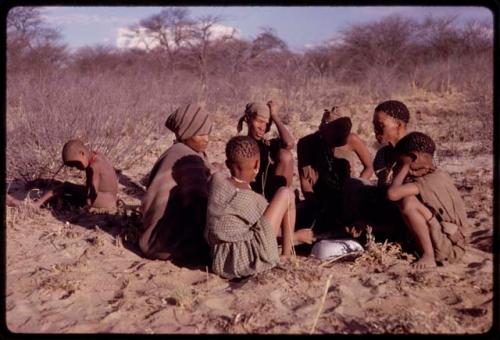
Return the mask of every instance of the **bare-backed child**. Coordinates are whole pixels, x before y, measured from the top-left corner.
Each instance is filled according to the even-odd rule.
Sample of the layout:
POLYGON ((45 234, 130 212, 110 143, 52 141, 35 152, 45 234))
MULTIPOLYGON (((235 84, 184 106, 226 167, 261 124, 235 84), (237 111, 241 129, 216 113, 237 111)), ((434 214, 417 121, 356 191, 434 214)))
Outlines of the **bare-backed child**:
POLYGON ((388 199, 397 203, 404 221, 412 234, 421 252, 421 258, 414 264, 417 269, 436 267, 436 262, 445 263, 452 263, 456 262, 464 255, 466 242, 464 232, 469 226, 464 203, 450 176, 444 170, 436 169, 433 163, 433 155, 435 151, 435 142, 428 136, 419 132, 412 132, 401 139, 396 145, 395 151, 397 161, 393 180, 387 191, 388 199))
POLYGON ((215 173, 210 180, 205 237, 210 247, 212 262, 212 269, 216 274, 229 279, 250 276, 274 267, 279 261, 277 237, 281 237, 282 249, 282 255, 287 256, 292 254, 294 244, 313 243, 313 234, 311 229, 303 229, 294 232, 295 220, 295 198, 293 190, 284 186, 279 188, 268 203, 264 196, 253 191, 250 185, 255 179, 260 167, 260 152, 257 142, 249 136, 236 136, 229 140, 226 146, 226 164, 230 171, 231 177, 221 172, 215 173))
POLYGON ((60 196, 70 196, 73 204, 80 206, 86 206, 92 209, 109 212, 115 212, 117 207, 118 178, 112 164, 102 154, 88 149, 81 140, 76 139, 68 141, 63 147, 62 156, 64 165, 86 171, 86 182, 85 186, 65 182, 43 194, 41 198, 35 202, 35 206, 39 207, 55 197, 60 196))

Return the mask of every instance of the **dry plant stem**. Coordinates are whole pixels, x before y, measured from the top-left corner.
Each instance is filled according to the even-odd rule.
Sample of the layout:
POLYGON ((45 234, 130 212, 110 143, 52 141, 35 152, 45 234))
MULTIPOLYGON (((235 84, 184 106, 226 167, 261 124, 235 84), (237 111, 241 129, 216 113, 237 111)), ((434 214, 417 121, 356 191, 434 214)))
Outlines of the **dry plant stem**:
POLYGON ((339 256, 327 261, 320 264, 319 267, 323 267, 339 260, 346 257, 360 254, 363 252, 361 251, 356 251, 358 252, 353 252, 342 255, 339 256))
POLYGON ((329 275, 326 282, 324 291, 323 295, 321 299, 320 305, 317 312, 312 326, 310 332, 310 334, 313 334, 315 330, 317 322, 319 318, 324 307, 324 304, 326 300, 326 296, 328 292, 328 287, 329 289, 330 284, 333 274, 329 274, 329 275))
POLYGON ((206 266, 206 287, 208 293, 209 290, 209 277, 208 266, 206 266))
MULTIPOLYGON (((290 247, 291 255, 295 257, 296 255, 293 239, 294 227, 296 226, 292 226, 290 217, 290 213, 289 209, 290 205, 290 195, 287 195, 288 198, 287 203, 288 208, 286 211, 286 215, 289 229, 288 238, 288 243, 290 247)), ((283 243, 287 242, 286 238, 284 236, 283 239, 283 243)))

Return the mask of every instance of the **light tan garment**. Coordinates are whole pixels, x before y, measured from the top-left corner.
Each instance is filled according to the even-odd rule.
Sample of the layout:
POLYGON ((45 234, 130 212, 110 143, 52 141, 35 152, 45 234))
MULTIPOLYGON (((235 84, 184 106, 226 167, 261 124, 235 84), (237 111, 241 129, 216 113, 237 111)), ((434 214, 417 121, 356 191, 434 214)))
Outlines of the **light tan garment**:
POLYGON ((205 231, 205 237, 210 247, 212 259, 212 270, 217 274, 228 279, 253 275, 273 267, 278 263, 279 259, 277 241, 271 225, 263 215, 268 205, 265 198, 251 190, 244 190, 234 187, 228 180, 226 175, 222 173, 214 173, 209 185, 209 197, 207 211, 207 223, 205 231))
POLYGON ((430 209, 433 214, 433 218, 428 222, 431 238, 434 248, 436 260, 441 262, 446 261, 452 263, 458 261, 463 255, 465 251, 466 240, 464 235, 466 231, 470 226, 466 213, 465 205, 450 176, 445 172, 439 169, 422 177, 415 178, 415 183, 419 189, 419 199, 430 209))

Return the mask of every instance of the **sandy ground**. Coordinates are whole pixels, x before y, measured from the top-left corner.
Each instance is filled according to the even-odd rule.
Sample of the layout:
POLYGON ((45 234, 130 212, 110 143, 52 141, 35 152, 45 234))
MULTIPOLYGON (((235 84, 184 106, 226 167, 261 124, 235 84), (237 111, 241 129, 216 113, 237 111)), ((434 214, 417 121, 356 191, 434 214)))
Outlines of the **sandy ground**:
MULTIPOLYGON (((7 208, 6 238, 6 320, 9 331, 34 333, 307 333, 483 333, 491 329, 493 317, 492 199, 493 195, 492 155, 484 154, 463 160, 451 157, 440 159, 440 166, 451 173, 465 201, 472 227, 469 233, 470 244, 462 262, 428 271, 415 271, 409 265, 413 255, 403 253, 397 245, 379 240, 360 255, 348 257, 332 262, 322 262, 301 255, 282 262, 278 267, 254 277, 237 282, 226 281, 209 272, 207 267, 191 268, 179 267, 169 262, 148 260, 142 257, 134 243, 140 220, 131 208, 123 216, 88 215, 83 212, 52 209, 33 210, 29 207, 7 208)), ((157 156, 170 144, 169 140, 155 149, 144 163, 123 172, 120 197, 131 207, 138 206, 141 190, 136 185, 149 170, 157 156)), ((211 144, 213 159, 221 162, 225 135, 216 135, 211 144)), ((16 193, 22 196, 22 187, 16 193)))

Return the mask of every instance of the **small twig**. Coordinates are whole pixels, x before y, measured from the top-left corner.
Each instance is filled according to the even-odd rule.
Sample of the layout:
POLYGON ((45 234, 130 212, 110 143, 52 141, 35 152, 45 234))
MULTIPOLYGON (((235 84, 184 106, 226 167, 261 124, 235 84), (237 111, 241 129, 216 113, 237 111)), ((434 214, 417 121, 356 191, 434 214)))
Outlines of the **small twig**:
POLYGON ((206 287, 208 293, 209 290, 209 277, 208 266, 206 266, 206 287))
POLYGON ((323 263, 319 265, 319 267, 323 267, 334 262, 335 262, 340 259, 353 255, 357 255, 362 253, 362 251, 355 251, 357 252, 352 252, 338 256, 323 263))
POLYGON ((333 274, 330 274, 327 279, 325 286, 324 292, 321 300, 320 305, 316 314, 312 327, 310 331, 310 334, 313 334, 315 330, 317 322, 322 311, 326 300, 326 296, 328 292, 328 287, 329 289, 330 284, 333 274))

